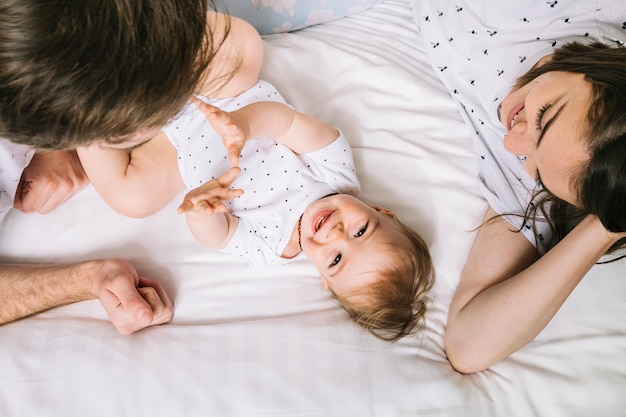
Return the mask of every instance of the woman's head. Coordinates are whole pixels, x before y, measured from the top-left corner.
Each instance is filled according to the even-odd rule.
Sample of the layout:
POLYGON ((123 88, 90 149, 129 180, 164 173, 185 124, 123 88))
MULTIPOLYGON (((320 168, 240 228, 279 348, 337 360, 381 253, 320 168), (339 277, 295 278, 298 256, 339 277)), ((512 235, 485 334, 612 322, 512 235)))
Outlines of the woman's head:
POLYGON ((551 193, 564 200, 575 203, 577 199, 570 175, 589 159, 587 144, 584 135, 586 125, 585 116, 588 110, 591 97, 591 87, 582 75, 559 71, 551 71, 540 75, 511 93, 503 100, 501 117, 508 132, 504 139, 504 147, 512 153, 525 157, 524 166, 530 176, 542 182, 551 193))
POLYGON ((503 102, 502 120, 509 133, 504 145, 514 153, 521 155, 528 153, 527 168, 554 196, 600 218, 606 228, 615 232, 626 230, 626 48, 617 46, 611 47, 601 44, 584 45, 573 43, 557 49, 548 62, 536 67, 519 79, 515 89, 503 102), (535 136, 525 143, 515 141, 518 119, 531 125, 535 136), (531 114, 527 113, 528 104, 520 109, 516 100, 511 100, 516 94, 523 97, 522 103, 528 103, 535 111, 531 114))
POLYGON ((186 101, 194 92, 219 45, 211 45, 212 34, 207 33, 207 0, 168 0, 54 1, 0 0, 0 136, 43 149, 71 148, 97 140, 125 137, 150 127, 159 126, 178 113, 186 101))

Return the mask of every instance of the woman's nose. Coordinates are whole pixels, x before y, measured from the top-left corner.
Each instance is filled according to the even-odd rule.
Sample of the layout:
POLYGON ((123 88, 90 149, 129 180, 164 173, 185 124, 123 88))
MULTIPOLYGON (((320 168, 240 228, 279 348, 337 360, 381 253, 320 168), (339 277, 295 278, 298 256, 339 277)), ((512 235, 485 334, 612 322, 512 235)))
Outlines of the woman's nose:
POLYGON ((525 110, 523 108, 515 118, 509 131, 504 138, 504 147, 510 152, 519 156, 529 156, 533 153, 536 141, 536 130, 532 122, 527 119, 527 115, 525 110))
POLYGON ((504 138, 504 146, 506 150, 513 154, 524 158, 524 163, 523 161, 525 171, 533 178, 535 177, 537 168, 535 159, 534 142, 523 134, 519 134, 516 132, 511 132, 504 138))
POLYGON ((515 155, 522 156, 529 156, 533 154, 535 145, 535 140, 534 136, 530 136, 535 132, 529 132, 528 129, 521 129, 522 126, 515 126, 519 129, 513 129, 504 137, 504 146, 506 150, 515 155))

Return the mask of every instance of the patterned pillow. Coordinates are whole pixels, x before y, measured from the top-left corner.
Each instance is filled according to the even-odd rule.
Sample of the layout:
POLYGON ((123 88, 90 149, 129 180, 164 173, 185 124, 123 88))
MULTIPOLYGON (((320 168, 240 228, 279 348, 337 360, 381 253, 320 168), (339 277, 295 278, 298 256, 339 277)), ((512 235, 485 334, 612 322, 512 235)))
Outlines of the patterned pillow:
POLYGON ((220 11, 224 11, 234 16, 244 19, 250 23, 262 34, 268 34, 292 31, 316 24, 322 23, 362 11, 382 1, 383 0, 218 0, 216 3, 220 11))

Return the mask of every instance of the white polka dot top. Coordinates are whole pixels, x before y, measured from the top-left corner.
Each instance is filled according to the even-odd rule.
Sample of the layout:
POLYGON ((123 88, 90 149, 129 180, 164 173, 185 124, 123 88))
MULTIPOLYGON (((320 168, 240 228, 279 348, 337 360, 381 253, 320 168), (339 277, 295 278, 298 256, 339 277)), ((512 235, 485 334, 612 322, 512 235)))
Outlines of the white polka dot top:
MULTIPOLYGON (((246 192, 239 197, 226 203, 232 213, 240 219, 236 232, 224 251, 245 259, 253 266, 285 264, 292 260, 280 257, 300 216, 306 207, 314 201, 331 193, 349 193, 357 196, 360 189, 349 144, 342 133, 335 141, 323 148, 309 154, 297 155, 288 148, 275 142, 269 138, 260 138, 249 140, 240 155, 240 167, 242 171, 232 184, 232 188, 241 188, 246 192)), ((179 169, 188 188, 195 188, 208 180, 218 177, 231 167, 221 138, 206 120, 204 114, 193 105, 188 105, 178 117, 163 129, 178 151, 179 169)), ((285 102, 276 89, 267 82, 261 81, 235 99, 206 101, 225 110, 232 111, 253 102, 264 101, 285 102)))

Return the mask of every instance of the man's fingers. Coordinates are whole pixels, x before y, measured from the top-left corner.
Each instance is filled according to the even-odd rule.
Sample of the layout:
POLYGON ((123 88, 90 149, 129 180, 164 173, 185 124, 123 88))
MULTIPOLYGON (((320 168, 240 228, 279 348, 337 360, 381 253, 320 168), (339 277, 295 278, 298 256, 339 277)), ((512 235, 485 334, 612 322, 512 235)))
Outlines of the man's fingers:
POLYGON ((13 207, 21 211, 23 211, 23 195, 25 191, 25 187, 29 184, 27 182, 20 180, 19 182, 15 193, 13 207))
POLYGON ((140 324, 145 325, 153 324, 154 318, 163 310, 161 301, 159 296, 155 289, 151 287, 140 287, 136 289, 140 295, 149 306, 150 313, 149 317, 149 321, 146 323, 145 319, 147 318, 145 315, 145 311, 141 310, 138 311, 137 319, 140 324))
POLYGON ((139 278, 139 285, 142 285, 138 289, 142 296, 151 307, 153 314, 153 320, 152 324, 161 324, 169 322, 173 316, 173 303, 159 282, 143 278, 139 278))
POLYGON ((151 307, 137 291, 139 290, 133 287, 126 288, 126 287, 118 291, 116 295, 119 301, 120 307, 129 315, 136 320, 139 325, 145 327, 151 324, 153 319, 153 313, 151 307))
POLYGON ((21 180, 15 194, 13 207, 26 214, 40 212, 47 202, 51 195, 39 192, 31 181, 27 181, 21 180))

